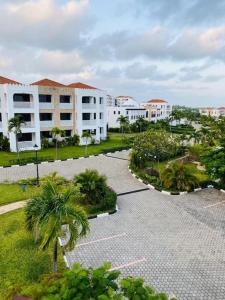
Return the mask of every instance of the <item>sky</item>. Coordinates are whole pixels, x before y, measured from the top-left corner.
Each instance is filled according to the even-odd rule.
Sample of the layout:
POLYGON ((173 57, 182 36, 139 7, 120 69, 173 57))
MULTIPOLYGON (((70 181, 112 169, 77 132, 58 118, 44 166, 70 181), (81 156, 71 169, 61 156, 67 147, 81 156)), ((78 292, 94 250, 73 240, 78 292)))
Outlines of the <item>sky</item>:
POLYGON ((225 0, 115 0, 111 1, 105 0, 0 0, 0 9, 1 13, 0 24, 0 75, 25 83, 30 83, 43 78, 49 78, 66 84, 79 81, 92 85, 107 91, 111 96, 126 95, 132 96, 138 101, 143 101, 154 98, 167 99, 170 103, 196 107, 203 106, 225 106, 225 0))

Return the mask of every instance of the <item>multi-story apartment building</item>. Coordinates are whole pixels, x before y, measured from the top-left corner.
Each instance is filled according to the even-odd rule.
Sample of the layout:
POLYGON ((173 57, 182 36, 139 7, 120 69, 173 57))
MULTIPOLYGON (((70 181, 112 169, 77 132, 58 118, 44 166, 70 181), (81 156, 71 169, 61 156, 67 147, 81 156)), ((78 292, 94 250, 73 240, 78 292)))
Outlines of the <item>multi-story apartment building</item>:
POLYGON ((156 122, 159 120, 163 120, 167 118, 168 118, 172 111, 172 107, 167 101, 159 99, 150 99, 152 100, 148 100, 141 103, 141 107, 145 108, 148 112, 148 120, 152 122, 156 122))
POLYGON ((138 103, 131 97, 128 97, 127 99, 120 102, 119 103, 117 102, 118 105, 113 106, 109 106, 107 107, 108 121, 108 127, 111 128, 118 128, 120 125, 118 119, 120 115, 125 116, 128 120, 130 124, 134 123, 137 119, 141 117, 147 119, 148 117, 148 112, 144 109, 146 108, 140 108, 138 103))
POLYGON ((206 108, 199 108, 199 112, 201 115, 215 117, 213 118, 217 118, 221 116, 225 116, 225 107, 221 107, 217 108, 213 107, 208 107, 206 108))
MULTIPOLYGON (((0 77, 0 132, 9 138, 11 151, 16 151, 16 138, 14 132, 8 132, 8 120, 18 114, 23 116, 25 123, 22 127, 22 133, 19 139, 19 150, 31 150, 35 144, 40 148, 42 137, 51 138, 50 132, 53 127, 58 127, 64 130, 66 136, 70 136, 76 133, 82 137, 84 131, 90 131, 94 139, 99 143, 101 139, 105 139, 107 134, 106 129, 106 93, 98 89, 81 83, 77 83, 66 85, 47 79, 40 80, 29 85, 24 85, 18 82, 2 77, 0 77)), ((85 142, 81 137, 81 145, 85 142)))

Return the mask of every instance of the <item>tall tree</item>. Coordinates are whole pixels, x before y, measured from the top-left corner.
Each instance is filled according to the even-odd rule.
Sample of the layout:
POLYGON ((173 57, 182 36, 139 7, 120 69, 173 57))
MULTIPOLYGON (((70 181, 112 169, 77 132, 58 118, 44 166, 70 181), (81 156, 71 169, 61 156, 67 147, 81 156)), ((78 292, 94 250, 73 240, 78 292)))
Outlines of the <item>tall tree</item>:
POLYGON ((84 132, 83 130, 82 138, 86 139, 85 140, 85 156, 87 156, 87 152, 88 142, 91 140, 92 136, 89 130, 85 130, 84 132))
POLYGON ((61 128, 55 127, 53 129, 52 127, 51 133, 52 137, 55 141, 55 145, 56 149, 55 154, 55 158, 57 161, 58 155, 58 143, 60 140, 60 138, 64 136, 64 130, 59 129, 61 128))
POLYGON ((52 269, 54 273, 58 270, 57 262, 58 252, 58 237, 63 237, 67 234, 67 238, 64 247, 69 250, 73 249, 78 239, 86 235, 89 229, 88 219, 84 211, 80 208, 75 206, 75 201, 80 195, 79 190, 74 187, 65 188, 63 189, 54 182, 50 180, 43 185, 43 190, 39 195, 28 201, 25 209, 26 223, 27 230, 34 232, 36 240, 39 241, 41 250, 45 250, 51 246, 53 250, 53 267, 52 269))
POLYGON ((119 115, 121 116, 117 119, 117 123, 118 121, 120 125, 120 129, 123 137, 124 137, 124 129, 128 127, 129 126, 129 122, 128 118, 122 115, 119 115))
POLYGON ((16 142, 17 159, 18 161, 19 159, 19 150, 18 141, 19 135, 23 134, 22 133, 21 128, 21 126, 26 123, 21 115, 18 115, 13 118, 9 119, 8 124, 8 130, 9 132, 13 132, 15 134, 16 142))

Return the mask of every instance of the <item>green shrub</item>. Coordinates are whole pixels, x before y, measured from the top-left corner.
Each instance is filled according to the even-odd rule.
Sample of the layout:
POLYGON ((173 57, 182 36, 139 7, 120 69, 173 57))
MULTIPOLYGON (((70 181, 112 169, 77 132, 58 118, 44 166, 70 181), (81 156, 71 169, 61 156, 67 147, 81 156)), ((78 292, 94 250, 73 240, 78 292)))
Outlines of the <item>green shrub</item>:
POLYGON ((79 145, 80 141, 80 136, 76 134, 72 135, 74 136, 68 137, 65 139, 66 145, 71 146, 75 146, 79 145))
POLYGON ((3 151, 10 151, 10 145, 9 140, 6 136, 2 135, 0 135, 0 150, 3 151))

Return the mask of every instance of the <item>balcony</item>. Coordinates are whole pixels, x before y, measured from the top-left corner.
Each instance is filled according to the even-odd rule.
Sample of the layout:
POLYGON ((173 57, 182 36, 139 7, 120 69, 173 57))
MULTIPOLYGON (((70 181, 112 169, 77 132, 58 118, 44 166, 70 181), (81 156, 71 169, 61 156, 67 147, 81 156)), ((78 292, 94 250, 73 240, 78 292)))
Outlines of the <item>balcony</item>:
POLYGON ((73 109, 73 104, 71 103, 60 103, 59 105, 60 109, 73 109))
POLYGON ((54 124, 53 120, 48 120, 50 121, 40 121, 40 127, 43 128, 50 128, 54 126, 54 124))
POLYGON ((33 108, 34 107, 34 103, 32 102, 15 102, 14 100, 14 106, 13 104, 14 108, 33 108))
POLYGON ((34 128, 34 123, 32 121, 28 121, 26 122, 20 126, 22 127, 20 128, 34 128))
POLYGON ((27 150, 33 150, 34 148, 34 142, 30 141, 24 141, 22 142, 18 142, 18 147, 20 151, 27 150))
POLYGON ((71 120, 61 120, 60 123, 61 126, 66 126, 64 127, 69 126, 71 126, 69 127, 73 126, 73 121, 71 120))
POLYGON ((88 103, 82 103, 82 109, 83 109, 90 110, 88 109, 92 110, 96 109, 96 104, 88 103))
POLYGON ((96 120, 82 120, 82 125, 85 126, 96 126, 96 120))
POLYGON ((41 102, 39 104, 39 108, 42 109, 53 109, 54 108, 53 103, 49 103, 45 102, 47 103, 41 102))

